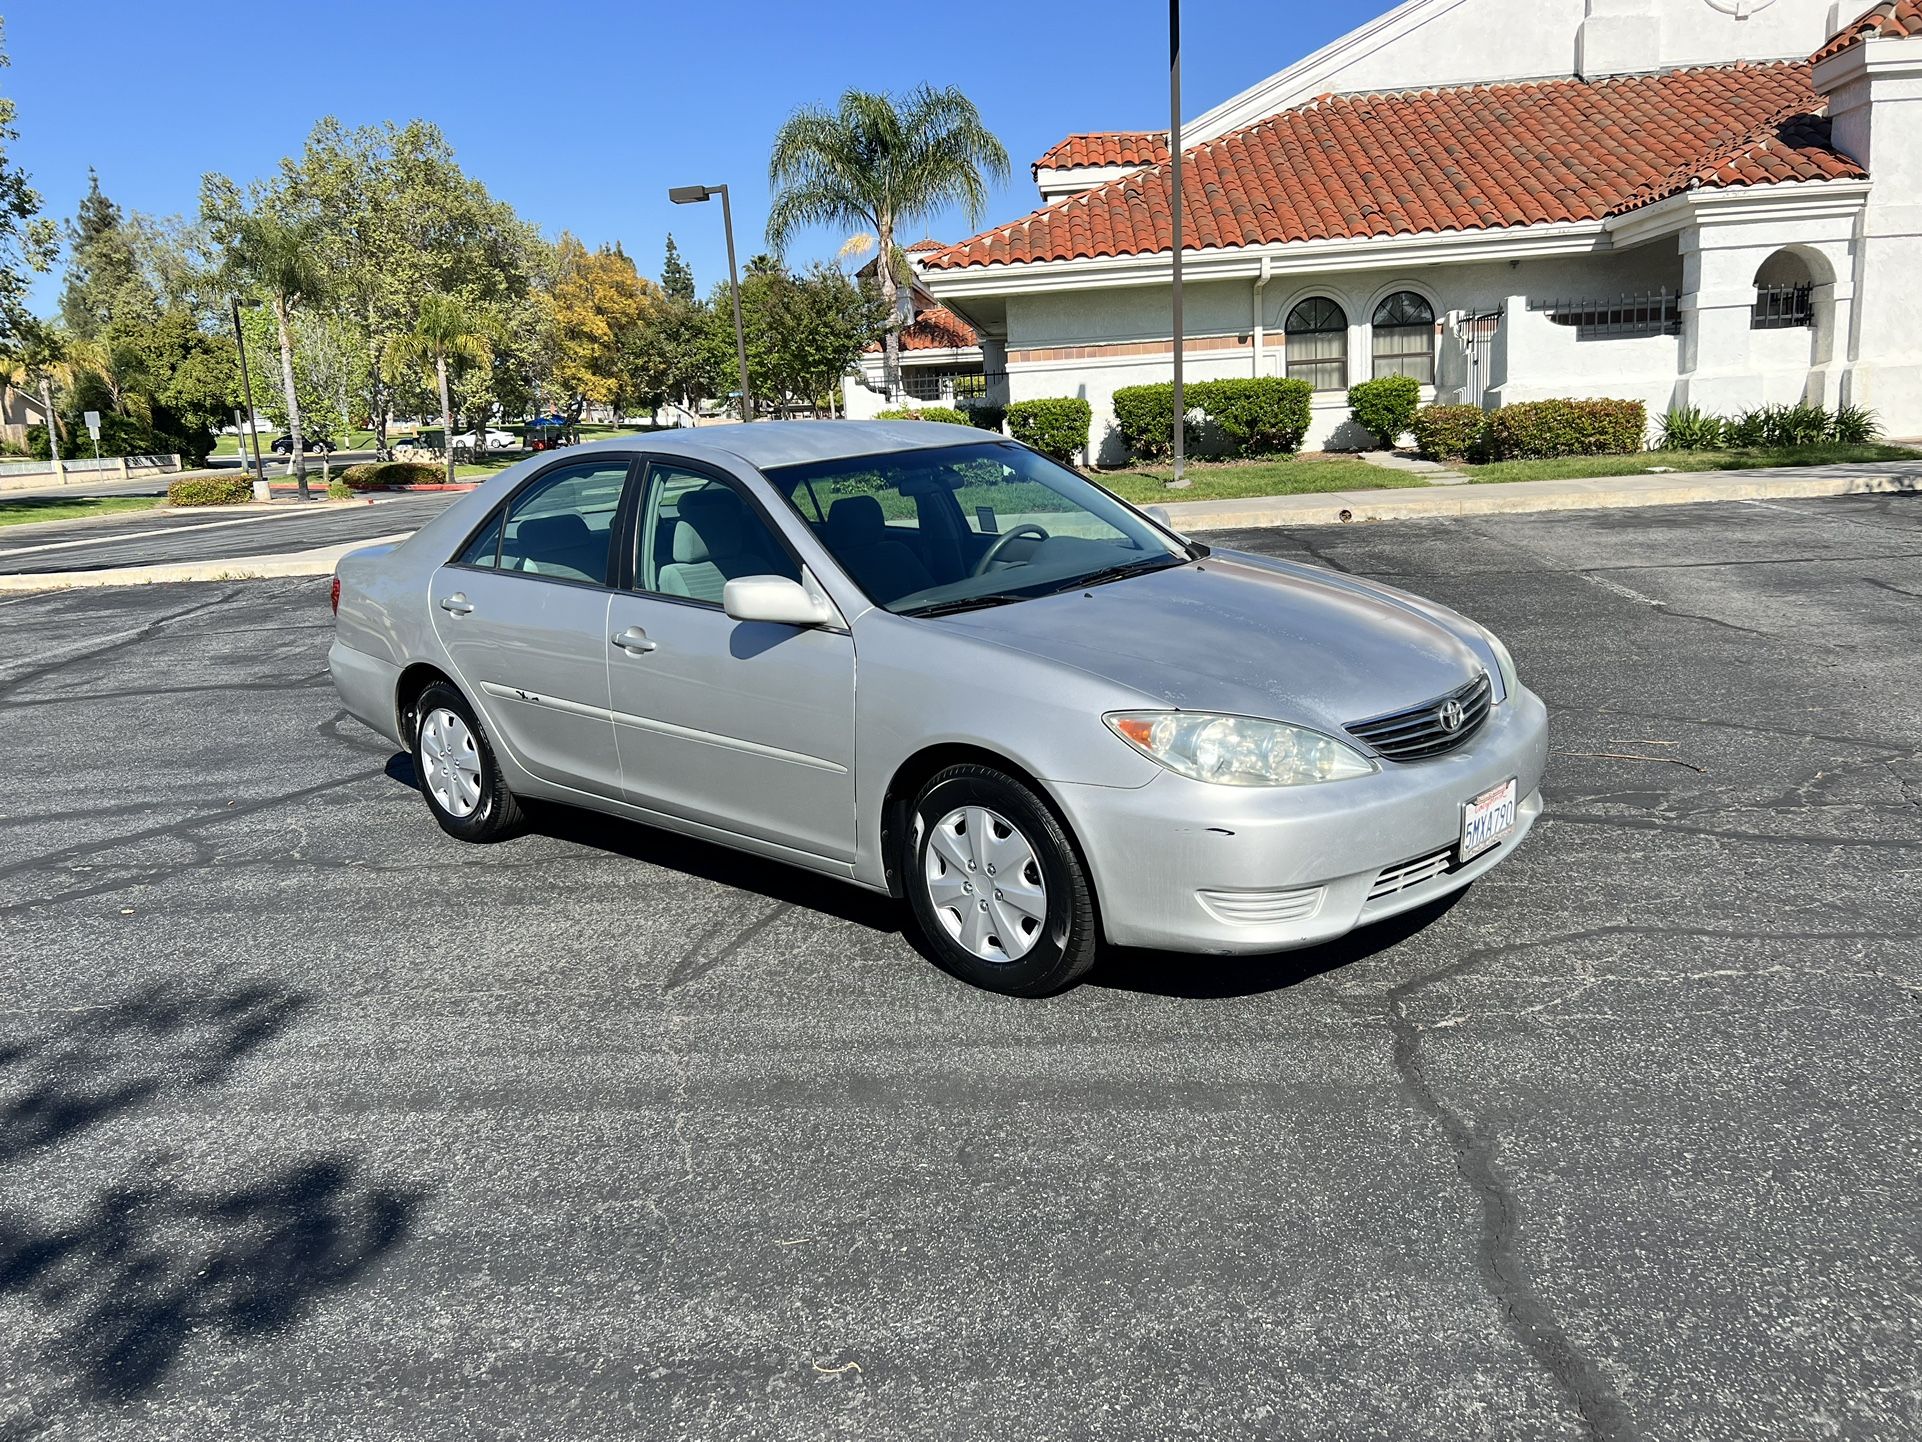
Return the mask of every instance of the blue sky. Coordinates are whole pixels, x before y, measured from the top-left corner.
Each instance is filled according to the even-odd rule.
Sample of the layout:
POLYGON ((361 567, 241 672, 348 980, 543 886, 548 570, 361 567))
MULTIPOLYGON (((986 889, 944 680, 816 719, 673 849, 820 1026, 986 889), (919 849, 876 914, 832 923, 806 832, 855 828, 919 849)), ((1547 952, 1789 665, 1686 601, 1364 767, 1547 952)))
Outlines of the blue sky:
MULTIPOLYGON (((762 246, 769 138, 794 105, 834 99, 846 87, 903 90, 923 81, 960 86, 1008 148, 1014 173, 991 203, 986 224, 1013 219, 1037 203, 1027 164, 1057 138, 1075 130, 1153 128, 1167 123, 1166 7, 1162 0, 1032 0, 1013 6, 808 6, 762 0, 525 4, 346 0, 156 3, 151 0, 29 0, 3 8, 11 70, 0 73, 0 88, 19 103, 15 152, 57 219, 72 215, 92 164, 121 206, 164 215, 192 211, 202 173, 216 169, 243 181, 269 172, 325 113, 354 124, 422 116, 442 126, 466 169, 551 235, 566 227, 591 244, 619 240, 647 274, 657 274, 665 235, 672 229, 703 290, 725 273, 718 206, 676 209, 663 196, 670 184, 729 182, 743 259, 762 246)), ((1389 7, 1390 0, 1187 0, 1183 7, 1185 112, 1190 118, 1389 7)), ((831 255, 843 237, 818 234, 789 249, 793 262, 831 255)), ((969 233, 957 214, 928 226, 942 240, 969 233)), ((36 308, 53 308, 58 277, 37 284, 36 308)))

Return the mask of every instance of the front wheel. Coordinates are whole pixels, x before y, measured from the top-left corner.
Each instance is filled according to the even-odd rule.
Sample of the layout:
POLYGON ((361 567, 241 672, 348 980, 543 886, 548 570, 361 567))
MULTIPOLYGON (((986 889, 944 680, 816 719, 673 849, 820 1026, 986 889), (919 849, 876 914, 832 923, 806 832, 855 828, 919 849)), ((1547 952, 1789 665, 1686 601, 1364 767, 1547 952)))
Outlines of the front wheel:
POLYGON ((986 989, 1018 996, 1045 996, 1066 988, 1086 972, 1096 957, 1098 938, 1092 885, 1069 836, 1045 802, 1024 784, 988 766, 964 764, 945 769, 930 780, 915 801, 901 869, 911 909, 939 964, 956 976, 986 989))
POLYGON ((503 780, 499 765, 471 707, 455 686, 437 681, 425 689, 414 707, 413 759, 417 781, 437 822, 448 834, 465 841, 480 843, 495 841, 517 830, 523 820, 519 804, 503 780))

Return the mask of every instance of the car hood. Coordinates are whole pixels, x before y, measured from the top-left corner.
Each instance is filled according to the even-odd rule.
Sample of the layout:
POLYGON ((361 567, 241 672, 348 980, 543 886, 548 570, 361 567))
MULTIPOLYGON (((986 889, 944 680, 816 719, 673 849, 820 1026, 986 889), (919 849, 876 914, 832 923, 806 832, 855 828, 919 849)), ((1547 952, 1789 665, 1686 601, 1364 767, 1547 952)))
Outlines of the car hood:
POLYGON ((1337 731, 1344 725, 1432 700, 1496 667, 1474 625, 1447 609, 1378 584, 1304 565, 1229 552, 1216 552, 1200 563, 1021 603, 959 614, 942 620, 983 640, 1069 665, 1177 708, 1265 716, 1337 731))

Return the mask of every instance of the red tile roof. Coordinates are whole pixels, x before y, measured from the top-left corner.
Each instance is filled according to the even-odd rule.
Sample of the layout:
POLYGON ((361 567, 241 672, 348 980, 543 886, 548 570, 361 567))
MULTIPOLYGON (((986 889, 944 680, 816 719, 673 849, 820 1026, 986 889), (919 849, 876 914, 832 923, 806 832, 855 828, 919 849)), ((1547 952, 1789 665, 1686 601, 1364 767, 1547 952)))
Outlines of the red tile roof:
MULTIPOLYGON (((1863 176, 1860 166, 1832 149, 1806 63, 1688 69, 1593 82, 1570 80, 1322 98, 1195 147, 1184 154, 1184 249, 1461 231, 1599 220, 1687 188, 1863 176)), ((970 238, 922 261, 926 269, 1148 254, 1170 248, 1169 168, 1162 164, 1047 205, 1021 220, 970 238)))
POLYGON ((1836 33, 1812 58, 1812 62, 1820 62, 1867 40, 1878 38, 1905 38, 1922 36, 1922 0, 1883 0, 1836 33))
POLYGON ((930 237, 926 237, 905 247, 906 253, 912 254, 926 252, 938 251, 946 248, 946 243, 935 240, 930 237))
MULTIPOLYGON (((933 306, 921 311, 910 324, 901 329, 899 344, 902 351, 969 348, 979 344, 976 332, 955 313, 942 306, 933 306)), ((879 352, 883 347, 878 342, 866 348, 871 352, 879 352)))
POLYGON ((1125 165, 1149 165, 1163 163, 1169 159, 1166 131, 1112 131, 1076 134, 1065 137, 1033 163, 1032 170, 1125 165))

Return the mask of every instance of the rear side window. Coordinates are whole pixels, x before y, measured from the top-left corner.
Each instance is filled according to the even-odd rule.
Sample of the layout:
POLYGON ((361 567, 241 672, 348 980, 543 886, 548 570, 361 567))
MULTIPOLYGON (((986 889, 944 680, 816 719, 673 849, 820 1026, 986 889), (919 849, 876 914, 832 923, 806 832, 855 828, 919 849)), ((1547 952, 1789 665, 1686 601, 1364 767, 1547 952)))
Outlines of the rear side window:
POLYGON ((624 457, 561 467, 550 472, 515 498, 503 518, 498 563, 500 570, 598 584, 605 583, 611 539, 630 463, 624 457))

